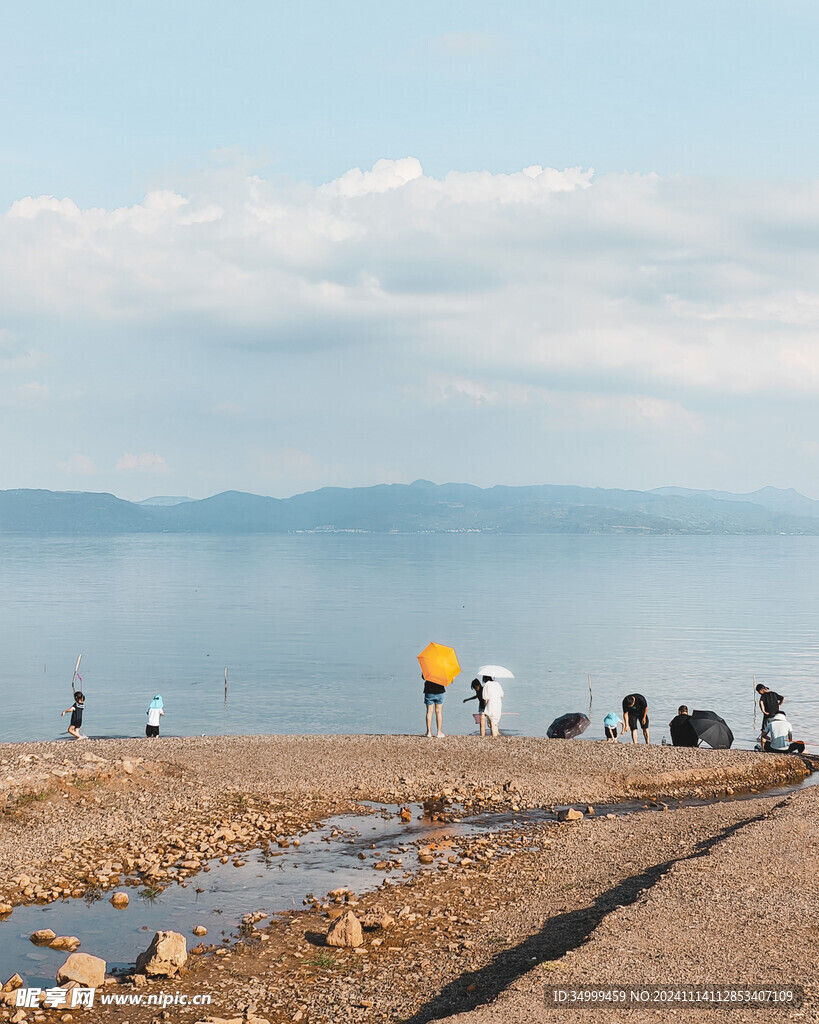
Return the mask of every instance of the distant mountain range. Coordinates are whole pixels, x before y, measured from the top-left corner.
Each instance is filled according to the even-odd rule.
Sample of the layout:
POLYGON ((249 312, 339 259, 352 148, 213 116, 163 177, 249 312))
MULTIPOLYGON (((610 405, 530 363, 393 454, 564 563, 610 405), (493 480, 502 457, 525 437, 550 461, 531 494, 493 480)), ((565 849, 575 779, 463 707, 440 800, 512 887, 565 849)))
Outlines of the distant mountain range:
POLYGON ((157 497, 134 503, 122 500, 110 494, 19 489, 0 491, 0 533, 39 535, 96 535, 134 533, 198 533, 221 534, 314 532, 370 532, 377 533, 472 532, 523 534, 752 534, 819 535, 819 503, 794 491, 768 487, 746 494, 667 487, 645 492, 555 485, 481 488, 466 484, 437 485, 421 479, 409 485, 392 484, 361 488, 325 488, 280 500, 231 490, 202 500, 157 497))

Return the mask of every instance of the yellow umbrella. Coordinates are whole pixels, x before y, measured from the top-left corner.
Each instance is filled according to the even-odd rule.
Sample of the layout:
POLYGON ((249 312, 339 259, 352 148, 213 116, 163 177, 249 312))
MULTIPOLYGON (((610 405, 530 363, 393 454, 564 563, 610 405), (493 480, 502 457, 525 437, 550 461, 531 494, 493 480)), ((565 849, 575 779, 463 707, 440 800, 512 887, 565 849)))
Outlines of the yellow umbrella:
POLYGON ((454 648, 432 642, 417 657, 425 680, 445 686, 450 685, 454 679, 461 671, 454 648))

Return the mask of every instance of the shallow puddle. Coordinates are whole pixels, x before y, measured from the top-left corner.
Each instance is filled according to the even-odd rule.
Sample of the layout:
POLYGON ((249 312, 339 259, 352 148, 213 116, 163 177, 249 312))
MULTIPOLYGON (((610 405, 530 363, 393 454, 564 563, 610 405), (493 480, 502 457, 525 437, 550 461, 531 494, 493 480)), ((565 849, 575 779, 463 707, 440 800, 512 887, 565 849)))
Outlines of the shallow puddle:
MULTIPOLYGON (((184 884, 170 882, 162 892, 152 897, 148 890, 135 887, 119 888, 129 894, 130 905, 118 911, 110 903, 110 891, 99 900, 67 899, 44 905, 19 906, 0 925, 0 983, 17 970, 29 986, 52 986, 58 969, 68 953, 34 945, 28 937, 38 929, 51 928, 56 934, 79 937, 81 951, 104 957, 110 969, 132 966, 157 930, 174 930, 186 935, 189 948, 200 941, 215 944, 236 938, 243 915, 262 910, 269 916, 304 908, 303 899, 311 893, 320 898, 333 888, 348 887, 359 895, 418 871, 438 870, 437 863, 425 867, 418 862, 418 848, 449 837, 465 837, 556 821, 551 810, 491 813, 449 822, 433 822, 423 816, 423 806, 411 804, 412 820, 403 823, 396 807, 371 804, 374 814, 342 815, 328 819, 320 829, 299 836, 300 845, 267 851, 253 850, 241 855, 242 867, 213 861, 184 884), (375 863, 402 859, 401 865, 385 871, 373 868, 375 863), (202 941, 190 931, 198 924, 208 929, 202 941)), ((621 815, 672 806, 706 804, 716 801, 704 799, 660 803, 644 801, 594 807, 598 816, 608 813, 621 815)), ((802 784, 744 796, 776 797, 819 781, 818 772, 802 784)), ((437 855, 444 861, 452 850, 444 846, 437 855)))

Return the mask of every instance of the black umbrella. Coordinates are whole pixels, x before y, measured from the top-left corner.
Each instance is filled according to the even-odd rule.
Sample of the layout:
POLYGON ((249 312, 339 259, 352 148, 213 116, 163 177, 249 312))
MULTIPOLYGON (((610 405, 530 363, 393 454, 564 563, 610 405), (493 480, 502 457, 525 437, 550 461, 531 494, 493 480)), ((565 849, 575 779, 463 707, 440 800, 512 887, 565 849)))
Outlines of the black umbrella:
POLYGON ((567 713, 554 720, 548 728, 547 733, 547 738, 571 739, 583 733, 590 724, 590 720, 584 713, 567 713))
POLYGON ((734 739, 733 733, 725 721, 714 712, 694 710, 690 716, 691 724, 700 740, 717 749, 727 749, 731 747, 734 739))

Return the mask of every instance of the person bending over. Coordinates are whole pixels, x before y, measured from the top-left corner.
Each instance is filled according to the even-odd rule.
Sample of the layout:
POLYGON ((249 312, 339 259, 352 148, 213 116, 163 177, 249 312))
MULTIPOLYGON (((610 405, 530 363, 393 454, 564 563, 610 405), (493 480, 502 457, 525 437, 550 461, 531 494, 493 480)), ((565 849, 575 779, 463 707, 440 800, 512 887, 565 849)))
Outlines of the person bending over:
POLYGON ((650 742, 649 735, 649 721, 646 698, 637 692, 626 696, 623 700, 622 705, 625 722, 625 726, 631 733, 633 745, 637 743, 637 729, 639 725, 642 729, 646 745, 650 742))

